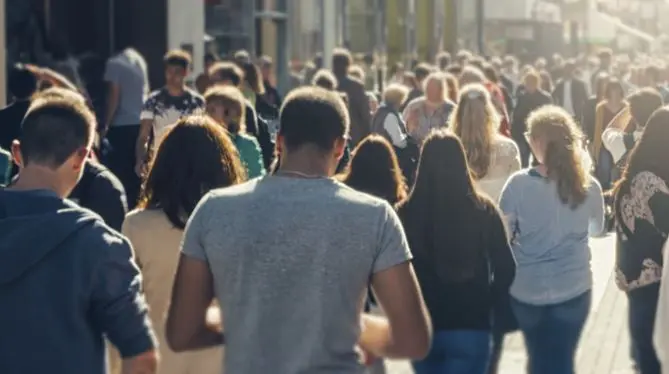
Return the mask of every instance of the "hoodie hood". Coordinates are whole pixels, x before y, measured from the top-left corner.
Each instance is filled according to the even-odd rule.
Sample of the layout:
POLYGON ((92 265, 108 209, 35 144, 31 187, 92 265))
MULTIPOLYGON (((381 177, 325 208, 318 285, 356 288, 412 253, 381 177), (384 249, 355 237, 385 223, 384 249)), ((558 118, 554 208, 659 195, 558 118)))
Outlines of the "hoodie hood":
POLYGON ((99 219, 93 214, 66 200, 60 198, 50 191, 22 191, 0 190, 0 284, 5 284, 13 281, 29 271, 50 253, 61 248, 63 243, 82 229, 93 224, 99 219))

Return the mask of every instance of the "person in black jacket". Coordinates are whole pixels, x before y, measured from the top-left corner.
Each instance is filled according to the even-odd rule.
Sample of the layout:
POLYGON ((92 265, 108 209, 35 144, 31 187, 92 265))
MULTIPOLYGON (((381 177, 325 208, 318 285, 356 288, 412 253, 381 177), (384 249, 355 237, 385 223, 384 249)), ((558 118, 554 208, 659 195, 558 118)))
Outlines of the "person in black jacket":
POLYGON ((80 180, 68 198, 82 207, 89 209, 99 215, 108 226, 119 232, 120 232, 128 209, 125 191, 122 184, 114 174, 101 164, 93 160, 89 159, 86 164, 80 180))
POLYGON ((558 81, 552 94, 554 103, 564 109, 578 121, 582 118, 588 98, 587 84, 576 76, 576 65, 574 61, 570 60, 564 64, 563 71, 563 78, 558 81))
POLYGON ((509 297, 509 289, 515 277, 515 263, 502 217, 492 201, 477 191, 470 173, 464 149, 459 139, 445 130, 438 130, 430 135, 424 143, 415 185, 408 198, 399 205, 398 212, 406 231, 408 241, 414 255, 413 264, 427 306, 432 318, 434 332, 431 352, 424 360, 413 363, 416 374, 440 372, 482 374, 487 373, 493 326, 491 322, 494 308, 509 297))
POLYGON ((332 60, 333 72, 337 80, 338 85, 337 90, 346 94, 348 98, 348 103, 350 119, 350 129, 351 145, 355 146, 365 137, 370 134, 371 117, 369 100, 362 82, 350 77, 348 71, 352 64, 352 57, 349 51, 344 49, 338 49, 334 51, 332 60))
POLYGON ((535 110, 541 107, 552 103, 552 98, 550 94, 540 89, 541 79, 538 72, 533 70, 526 74, 523 80, 523 92, 518 96, 516 106, 514 110, 511 130, 512 138, 517 144, 520 150, 522 167, 528 167, 531 153, 529 145, 525 137, 525 133, 527 129, 526 122, 530 114, 535 110))

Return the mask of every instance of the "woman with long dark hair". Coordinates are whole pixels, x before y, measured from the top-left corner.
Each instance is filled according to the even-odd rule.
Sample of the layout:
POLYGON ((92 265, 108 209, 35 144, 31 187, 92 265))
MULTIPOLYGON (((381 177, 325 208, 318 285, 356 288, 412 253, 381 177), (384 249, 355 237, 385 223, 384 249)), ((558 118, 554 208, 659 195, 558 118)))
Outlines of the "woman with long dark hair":
POLYGON ((512 245, 518 264, 515 280, 511 288, 511 305, 525 339, 529 360, 529 374, 574 374, 574 358, 583 327, 589 314, 591 302, 592 276, 590 261, 589 235, 600 235, 604 227, 604 205, 601 187, 594 177, 590 176, 586 152, 582 145, 582 136, 571 115, 559 107, 547 106, 532 113, 527 120, 528 128, 525 136, 539 165, 519 172, 512 176, 502 192, 500 206, 508 221, 512 237, 512 245))
POLYGON ((153 323, 160 345, 161 364, 159 374, 203 373, 208 374, 221 373, 222 349, 217 348, 188 353, 176 353, 170 350, 165 340, 164 318, 170 302, 173 280, 176 272, 183 232, 189 217, 202 197, 211 190, 241 183, 247 178, 234 146, 224 129, 207 116, 194 116, 180 120, 164 137, 151 164, 147 178, 144 183, 138 210, 131 212, 125 220, 122 231, 131 242, 143 274, 143 287, 150 310, 149 315, 153 323))
POLYGON ((629 326, 633 356, 639 370, 643 374, 660 374, 660 367, 652 340, 661 279, 663 268, 662 248, 669 235, 669 163, 666 156, 666 150, 669 143, 669 109, 665 107, 657 110, 649 119, 644 131, 628 159, 628 165, 615 189, 615 199, 614 203, 617 237, 617 285, 628 294, 629 326))
POLYGON ((387 201, 393 206, 405 198, 407 193, 406 184, 395 153, 389 142, 383 137, 379 135, 371 135, 366 138, 353 150, 350 164, 346 173, 341 179, 346 185, 355 189, 378 197, 387 201))
POLYGON ((466 158, 465 150, 457 137, 442 130, 434 132, 427 138, 423 146, 415 185, 408 198, 399 205, 399 211, 414 258, 414 266, 428 308, 432 318, 434 334, 431 352, 424 360, 414 363, 416 374, 447 373, 486 374, 490 353, 491 331, 491 315, 497 300, 508 297, 508 291, 514 277, 515 264, 501 215, 491 200, 477 191, 466 158))

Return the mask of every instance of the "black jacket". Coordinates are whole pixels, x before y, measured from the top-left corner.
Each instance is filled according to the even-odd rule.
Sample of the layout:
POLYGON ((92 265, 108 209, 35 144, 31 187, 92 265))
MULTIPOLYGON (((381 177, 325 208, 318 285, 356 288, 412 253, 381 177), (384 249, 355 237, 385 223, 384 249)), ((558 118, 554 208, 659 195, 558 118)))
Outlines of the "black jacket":
MULTIPOLYGON (((582 80, 575 78, 571 78, 571 99, 574 111, 574 118, 580 120, 583 116, 585 107, 588 100, 588 96, 586 84, 582 80)), ((559 106, 564 107, 564 98, 565 80, 560 80, 557 84, 552 95, 554 103, 559 106)))
POLYGON ((348 98, 348 102, 350 121, 350 130, 351 144, 354 147, 363 139, 370 134, 371 120, 369 101, 363 84, 360 82, 347 76, 337 76, 338 82, 338 91, 345 93, 348 98))
POLYGON ((89 160, 86 165, 81 179, 70 195, 69 199, 90 210, 98 214, 108 226, 120 232, 128 207, 124 188, 122 184, 114 174, 101 164, 89 160))
POLYGON ((513 115, 513 119, 511 127, 512 138, 517 141, 524 141, 524 134, 527 129, 526 122, 531 112, 545 105, 548 105, 552 103, 552 96, 543 90, 538 90, 532 93, 524 91, 518 98, 513 115))

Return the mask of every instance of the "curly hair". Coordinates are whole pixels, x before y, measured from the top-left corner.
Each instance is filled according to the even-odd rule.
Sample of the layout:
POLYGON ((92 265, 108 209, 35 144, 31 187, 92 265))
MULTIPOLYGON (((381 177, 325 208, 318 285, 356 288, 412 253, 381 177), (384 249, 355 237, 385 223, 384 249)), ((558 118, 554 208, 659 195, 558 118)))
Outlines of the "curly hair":
POLYGON ((531 114, 528 119, 528 130, 527 135, 530 140, 540 142, 544 145, 544 152, 543 163, 547 170, 548 178, 556 183, 559 197, 562 203, 569 205, 574 210, 586 200, 588 187, 591 181, 584 166, 582 147, 583 135, 570 115, 563 109, 556 106, 544 106, 531 114))
POLYGON ((486 88, 480 84, 472 84, 464 87, 461 92, 458 104, 450 120, 450 127, 463 143, 473 178, 480 179, 486 176, 490 167, 493 149, 493 142, 500 119, 486 88))
POLYGON ((214 120, 206 116, 191 116, 180 119, 162 140, 155 157, 152 161, 147 178, 143 184, 139 207, 145 209, 162 209, 169 220, 176 227, 182 230, 201 198, 212 189, 226 187, 246 181, 246 173, 242 165, 235 147, 223 128, 217 125, 214 120))

